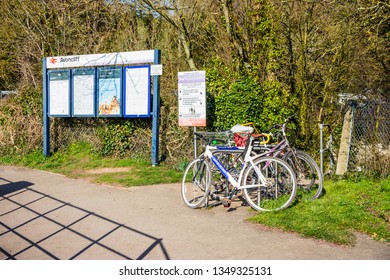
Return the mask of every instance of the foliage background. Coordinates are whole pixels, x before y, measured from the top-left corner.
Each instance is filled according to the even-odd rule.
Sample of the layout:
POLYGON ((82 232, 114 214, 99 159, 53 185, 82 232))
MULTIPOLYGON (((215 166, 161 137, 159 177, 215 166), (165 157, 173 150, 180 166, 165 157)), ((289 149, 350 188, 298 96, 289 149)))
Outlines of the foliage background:
MULTIPOLYGON (((129 51, 149 49, 161 49, 164 72, 161 81, 161 103, 160 154, 162 161, 175 162, 190 158, 193 154, 192 128, 178 127, 177 109, 177 71, 206 70, 208 95, 208 130, 227 129, 238 123, 253 121, 261 130, 297 112, 298 117, 294 125, 299 146, 307 150, 318 150, 318 123, 328 123, 338 132, 342 124, 342 107, 338 102, 339 93, 349 93, 358 97, 363 95, 371 99, 389 98, 389 64, 390 6, 386 1, 374 0, 324 1, 306 0, 219 0, 215 1, 197 0, 166 1, 138 0, 131 1, 105 0, 0 0, 0 12, 3 17, 0 27, 0 90, 15 90, 17 94, 9 98, 0 100, 0 154, 25 153, 42 148, 42 58, 48 56, 129 51)), ((63 148, 75 141, 86 141, 92 143, 99 154, 121 157, 150 157, 151 143, 151 120, 81 119, 53 119, 51 130, 53 151, 63 148)))

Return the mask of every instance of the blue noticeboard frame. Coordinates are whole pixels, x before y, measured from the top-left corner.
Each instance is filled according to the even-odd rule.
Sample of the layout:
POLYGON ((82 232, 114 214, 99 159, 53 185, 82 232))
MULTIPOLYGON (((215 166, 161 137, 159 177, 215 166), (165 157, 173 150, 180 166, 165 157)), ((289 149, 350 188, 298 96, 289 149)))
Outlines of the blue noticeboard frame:
POLYGON ((72 87, 72 116, 77 117, 96 117, 96 68, 80 68, 78 69, 72 69, 71 75, 72 87))
POLYGON ((141 66, 129 66, 124 68, 123 79, 124 83, 123 88, 123 116, 129 118, 150 117, 151 95, 151 86, 150 69, 150 65, 143 65, 141 66))
POLYGON ((121 117, 122 115, 122 67, 107 67, 103 68, 98 68, 97 75, 97 111, 98 117, 121 117))
MULTIPOLYGON (((122 70, 125 65, 139 65, 152 64, 161 66, 161 51, 157 49, 151 50, 124 52, 97 54, 77 55, 50 57, 46 57, 42 58, 43 95, 43 154, 50 157, 50 127, 51 117, 89 116, 90 114, 77 113, 74 109, 77 104, 72 104, 75 98, 73 91, 74 84, 73 79, 74 70, 82 68, 91 68, 95 69, 95 87, 94 91, 95 97, 95 114, 90 116, 101 117, 123 117, 123 72, 122 70), (121 72, 120 77, 119 95, 120 103, 120 114, 107 114, 97 115, 99 87, 98 80, 99 69, 106 69, 110 66, 119 68, 121 72), (50 85, 50 73, 55 73, 56 70, 62 73, 68 73, 69 80, 64 81, 65 89, 61 89, 60 85, 56 85, 59 90, 56 95, 53 91, 54 84, 50 85), (56 110, 50 110, 50 106, 54 104, 58 107, 52 107, 56 110), (58 108, 64 108, 63 112, 58 113, 58 108), (63 93, 62 99, 58 93, 63 93), (63 103, 59 102, 63 99, 63 103)), ((163 73, 154 72, 151 84, 151 96, 148 102, 152 101, 150 107, 152 107, 150 114, 152 118, 152 139, 151 160, 153 166, 159 164, 159 128, 160 106, 160 75, 163 73)))
POLYGON ((71 90, 70 77, 70 70, 51 70, 47 72, 48 88, 47 87, 48 95, 48 115, 52 117, 70 117, 71 113, 70 109, 71 107, 71 99, 70 94, 71 90))

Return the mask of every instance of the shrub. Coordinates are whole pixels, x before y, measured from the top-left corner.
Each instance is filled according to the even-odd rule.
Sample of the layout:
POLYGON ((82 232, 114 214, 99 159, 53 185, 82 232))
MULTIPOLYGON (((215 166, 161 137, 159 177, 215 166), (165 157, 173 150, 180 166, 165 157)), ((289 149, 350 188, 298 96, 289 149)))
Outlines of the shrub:
POLYGON ((260 83, 251 78, 245 78, 235 81, 230 88, 215 98, 215 116, 216 120, 214 124, 215 128, 224 130, 229 129, 234 125, 249 122, 253 122, 259 130, 263 131, 273 124, 282 123, 285 118, 291 115, 294 111, 294 103, 289 97, 288 92, 282 89, 280 83, 276 82, 266 82, 260 83))

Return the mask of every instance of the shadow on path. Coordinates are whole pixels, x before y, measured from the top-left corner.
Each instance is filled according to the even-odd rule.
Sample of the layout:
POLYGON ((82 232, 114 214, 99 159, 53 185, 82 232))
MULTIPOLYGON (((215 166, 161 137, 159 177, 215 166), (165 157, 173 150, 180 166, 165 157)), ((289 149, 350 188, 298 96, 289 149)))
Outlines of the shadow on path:
POLYGON ((10 193, 26 188, 33 185, 33 183, 25 181, 13 182, 10 181, 0 177, 0 182, 5 180, 6 184, 1 184, 0 187, 0 196, 4 196, 10 193))
POLYGON ((121 223, 36 190, 30 188, 33 184, 25 181, 13 182, 0 178, 0 252, 0 259, 115 259, 163 259, 170 260, 169 256, 163 244, 162 240, 121 223), (1 184, 4 180, 7 184, 1 184))

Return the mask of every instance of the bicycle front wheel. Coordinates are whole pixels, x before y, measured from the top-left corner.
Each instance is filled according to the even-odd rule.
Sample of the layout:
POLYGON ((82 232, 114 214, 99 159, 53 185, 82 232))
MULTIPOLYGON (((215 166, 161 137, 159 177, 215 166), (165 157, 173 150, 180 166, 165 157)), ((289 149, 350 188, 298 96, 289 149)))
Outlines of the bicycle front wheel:
POLYGON ((284 209, 291 205, 294 200, 297 191, 295 175, 291 167, 283 160, 273 157, 260 157, 253 162, 253 164, 249 165, 242 178, 241 184, 245 198, 250 206, 257 211, 275 211, 284 209))
POLYGON ((185 171, 182 179, 181 190, 181 195, 184 202, 188 207, 193 208, 198 208, 204 206, 205 200, 208 194, 210 182, 210 178, 211 174, 209 166, 206 161, 202 158, 197 158, 192 161, 187 167, 185 171))

